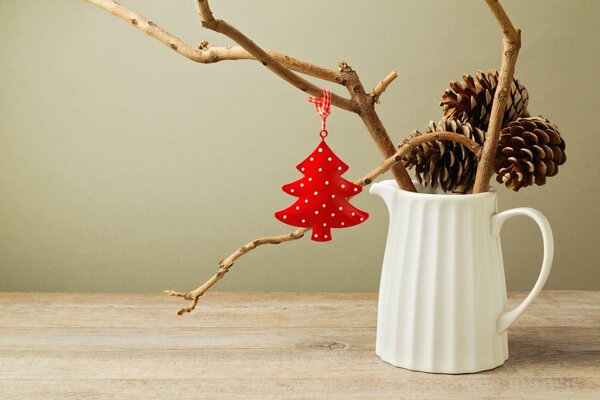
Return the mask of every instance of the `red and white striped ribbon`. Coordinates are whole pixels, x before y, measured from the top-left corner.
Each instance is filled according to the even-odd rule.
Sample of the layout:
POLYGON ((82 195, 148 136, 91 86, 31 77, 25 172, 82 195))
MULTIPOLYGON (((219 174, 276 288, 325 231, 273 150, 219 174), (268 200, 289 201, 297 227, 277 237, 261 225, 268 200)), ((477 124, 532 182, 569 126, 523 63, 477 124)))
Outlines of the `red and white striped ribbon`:
POLYGON ((321 128, 321 132, 326 132, 326 120, 330 113, 331 99, 331 92, 325 88, 321 88, 321 98, 309 97, 308 101, 315 104, 317 113, 321 116, 322 121, 321 128))

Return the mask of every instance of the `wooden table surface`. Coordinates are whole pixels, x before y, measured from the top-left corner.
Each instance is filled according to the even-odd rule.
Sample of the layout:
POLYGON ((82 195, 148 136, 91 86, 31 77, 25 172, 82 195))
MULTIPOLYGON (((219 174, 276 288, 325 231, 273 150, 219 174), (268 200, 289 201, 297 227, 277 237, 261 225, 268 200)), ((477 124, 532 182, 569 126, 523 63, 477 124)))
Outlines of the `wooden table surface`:
MULTIPOLYGON (((600 292, 555 291, 543 293, 509 332, 510 358, 504 366, 484 373, 463 375, 445 375, 414 372, 394 367, 381 361, 374 353, 377 294, 237 293, 208 293, 194 313, 179 318, 175 313, 183 303, 160 294, 72 294, 50 293, 0 293, 0 399, 272 399, 473 399, 600 399, 600 292)), ((509 301, 512 305, 524 297, 524 293, 511 293, 509 301)))

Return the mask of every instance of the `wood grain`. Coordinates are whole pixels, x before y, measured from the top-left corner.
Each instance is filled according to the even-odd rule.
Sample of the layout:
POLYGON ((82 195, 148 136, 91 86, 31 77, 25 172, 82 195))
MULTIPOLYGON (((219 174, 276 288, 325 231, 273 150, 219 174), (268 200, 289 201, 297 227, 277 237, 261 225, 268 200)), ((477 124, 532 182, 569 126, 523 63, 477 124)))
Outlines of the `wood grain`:
MULTIPOLYGON (((597 399, 600 391, 600 292, 545 291, 509 332, 510 358, 504 366, 485 373, 453 376, 418 373, 393 367, 381 361, 374 353, 377 299, 374 293, 349 294, 345 293, 209 293, 201 302, 196 313, 181 318, 173 314, 177 300, 156 294, 72 294, 50 293, 0 293, 0 399, 93 399, 116 398, 205 399, 426 399, 476 399, 597 399)), ((512 306, 524 298, 525 293, 512 293, 508 301, 512 306)))

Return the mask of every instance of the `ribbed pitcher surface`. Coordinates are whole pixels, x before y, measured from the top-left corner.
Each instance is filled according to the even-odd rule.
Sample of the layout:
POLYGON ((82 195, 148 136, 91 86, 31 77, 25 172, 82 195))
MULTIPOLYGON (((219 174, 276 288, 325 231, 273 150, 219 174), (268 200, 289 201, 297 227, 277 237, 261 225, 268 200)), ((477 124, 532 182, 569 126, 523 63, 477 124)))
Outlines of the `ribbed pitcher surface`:
POLYGON ((492 233, 491 218, 497 211, 497 194, 493 191, 472 195, 416 193, 399 190, 394 180, 373 185, 371 192, 383 196, 390 212, 390 222, 381 278, 378 313, 376 352, 383 360, 396 366, 427 372, 458 373, 474 372, 493 368, 503 364, 508 357, 507 332, 497 333, 497 318, 503 312, 506 302, 506 292, 500 240, 492 233))
POLYGON ((508 357, 507 330, 540 293, 549 275, 553 257, 553 235, 548 221, 539 211, 526 207, 497 212, 497 195, 493 189, 485 193, 466 195, 440 194, 431 189, 425 190, 415 182, 419 193, 409 192, 400 189, 392 180, 374 184, 369 192, 381 196, 388 206, 390 222, 381 278, 378 309, 376 353, 385 361, 399 367, 420 371, 444 373, 466 373, 491 369, 503 364, 508 357), (506 291, 503 262, 499 234, 505 221, 519 215, 527 216, 536 222, 541 231, 544 250, 542 265, 537 281, 528 296, 512 310, 506 310, 506 291))

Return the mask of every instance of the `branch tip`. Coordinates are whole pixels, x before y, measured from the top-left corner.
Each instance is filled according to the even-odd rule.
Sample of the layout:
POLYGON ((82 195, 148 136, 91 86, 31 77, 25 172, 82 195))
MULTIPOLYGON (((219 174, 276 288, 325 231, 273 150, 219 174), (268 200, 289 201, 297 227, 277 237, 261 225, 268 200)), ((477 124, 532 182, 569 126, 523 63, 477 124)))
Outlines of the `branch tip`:
POLYGON ((387 76, 383 78, 369 94, 375 103, 379 103, 380 96, 384 93, 387 88, 398 76, 396 71, 392 70, 387 76))

